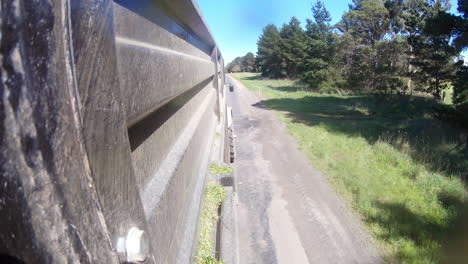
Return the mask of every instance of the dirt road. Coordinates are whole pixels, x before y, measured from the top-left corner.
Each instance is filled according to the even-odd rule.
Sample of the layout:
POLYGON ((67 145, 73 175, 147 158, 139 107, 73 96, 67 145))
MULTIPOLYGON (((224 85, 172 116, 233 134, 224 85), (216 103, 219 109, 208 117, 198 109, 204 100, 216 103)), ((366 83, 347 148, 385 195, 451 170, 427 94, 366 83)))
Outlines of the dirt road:
POLYGON ((297 264, 308 263, 380 263, 369 236, 364 230, 358 218, 347 208, 347 204, 339 198, 321 173, 313 168, 304 153, 298 150, 297 142, 288 134, 286 126, 270 111, 262 107, 257 94, 249 91, 239 82, 228 76, 228 81, 235 85, 234 92, 228 92, 228 105, 233 108, 236 149, 236 182, 238 194, 239 240, 240 264, 274 263, 297 264))

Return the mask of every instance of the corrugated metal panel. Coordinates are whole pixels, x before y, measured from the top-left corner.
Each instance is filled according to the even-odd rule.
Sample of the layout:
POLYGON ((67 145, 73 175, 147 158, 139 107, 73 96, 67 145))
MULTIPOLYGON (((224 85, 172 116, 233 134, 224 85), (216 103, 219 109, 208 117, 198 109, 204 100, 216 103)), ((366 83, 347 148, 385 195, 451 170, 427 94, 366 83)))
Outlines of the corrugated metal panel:
POLYGON ((1 217, 0 252, 28 262, 59 262, 114 263, 127 261, 127 257, 120 242, 125 239, 130 229, 135 227, 146 232, 149 249, 147 263, 190 263, 192 257, 199 209, 216 128, 223 125, 224 93, 224 77, 223 60, 215 41, 195 2, 188 0, 136 0, 132 1, 62 0, 39 1, 12 0, 11 9, 6 10, 1 22, 17 29, 9 31, 2 27, 2 45, 6 39, 13 45, 11 51, 3 49, 1 55, 20 65, 22 70, 15 65, 12 72, 2 72, 2 76, 18 75, 22 82, 14 83, 2 81, 1 94, 4 102, 8 93, 19 90, 19 99, 29 103, 3 105, 2 142, 1 153, 11 166, 2 165, 2 175, 8 175, 6 186, 12 190, 2 190, 0 199, 18 190, 24 190, 20 197, 8 200, 4 208, 20 211, 12 218, 1 217), (5 138, 22 137, 14 131, 29 131, 32 123, 35 130, 29 141, 34 146, 30 152, 24 152, 24 147, 14 139, 5 144, 5 138), (31 179, 37 179, 44 183, 50 183, 39 200, 31 179), (35 171, 19 161, 41 156, 35 171), (45 231, 52 226, 58 226, 49 235, 45 231), (23 36, 37 36, 45 39, 28 39, 23 36), (18 240, 12 241, 11 236, 16 236, 18 240))

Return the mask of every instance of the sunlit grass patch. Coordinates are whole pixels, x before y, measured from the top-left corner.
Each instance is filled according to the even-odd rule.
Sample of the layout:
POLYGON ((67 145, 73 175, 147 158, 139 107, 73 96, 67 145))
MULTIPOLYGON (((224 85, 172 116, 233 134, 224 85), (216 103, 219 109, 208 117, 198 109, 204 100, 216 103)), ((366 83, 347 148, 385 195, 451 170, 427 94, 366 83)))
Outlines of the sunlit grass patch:
POLYGON ((200 220, 200 224, 199 241, 198 248, 195 259, 195 264, 213 264, 222 263, 222 261, 216 260, 214 256, 215 254, 215 248, 214 250, 215 243, 213 239, 213 233, 216 227, 216 224, 219 218, 218 209, 221 204, 226 198, 226 194, 224 190, 223 186, 215 184, 216 183, 209 181, 206 188, 202 211, 200 220))
POLYGON ((228 174, 233 172, 235 170, 232 167, 228 166, 223 166, 212 163, 209 168, 209 172, 213 174, 228 174))

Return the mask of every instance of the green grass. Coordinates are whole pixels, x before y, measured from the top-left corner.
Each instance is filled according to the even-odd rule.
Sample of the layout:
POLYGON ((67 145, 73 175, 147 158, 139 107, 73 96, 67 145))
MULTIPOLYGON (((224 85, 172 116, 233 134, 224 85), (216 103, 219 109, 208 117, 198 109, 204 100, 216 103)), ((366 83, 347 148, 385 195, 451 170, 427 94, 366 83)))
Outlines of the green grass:
POLYGON ((200 225, 199 244, 195 259, 195 264, 221 264, 222 262, 214 258, 214 248, 213 233, 216 227, 216 224, 219 218, 218 209, 221 204, 226 198, 226 194, 222 186, 210 181, 207 185, 205 193, 204 202, 203 208, 200 221, 200 225))
POLYGON ((432 107, 438 104, 431 98, 403 96, 344 96, 324 95, 308 92, 296 82, 289 80, 265 80, 253 73, 240 73, 231 75, 238 79, 249 89, 256 92, 260 90, 270 98, 262 101, 262 105, 274 111, 287 124, 289 132, 296 138, 302 151, 306 153, 313 165, 327 175, 340 194, 349 201, 354 210, 361 216, 369 231, 377 239, 383 257, 387 262, 410 263, 438 263, 444 260, 443 244, 452 237, 452 231, 466 208, 467 192, 465 185, 468 169, 468 152, 460 131, 432 117, 432 107))
POLYGON ((210 165, 209 172, 213 174, 228 174, 233 172, 235 170, 231 167, 227 166, 221 166, 213 163, 213 164, 210 165))

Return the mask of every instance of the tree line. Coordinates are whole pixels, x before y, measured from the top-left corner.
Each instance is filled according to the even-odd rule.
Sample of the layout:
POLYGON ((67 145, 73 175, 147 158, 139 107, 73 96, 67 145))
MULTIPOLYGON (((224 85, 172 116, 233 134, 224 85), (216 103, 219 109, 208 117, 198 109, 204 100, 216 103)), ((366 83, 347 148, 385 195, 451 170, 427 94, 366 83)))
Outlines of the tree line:
POLYGON ((235 59, 226 66, 227 71, 230 72, 256 72, 258 71, 258 67, 257 67, 255 55, 251 52, 248 52, 245 56, 240 57, 236 57, 235 59))
POLYGON ((346 91, 351 92, 412 94, 417 91, 429 94, 438 100, 443 100, 447 89, 454 89, 453 101, 457 111, 466 117, 468 113, 468 69, 459 55, 468 45, 468 0, 458 0, 459 16, 449 13, 450 0, 354 0, 349 6, 349 10, 343 14, 340 22, 331 26, 331 16, 321 0, 312 4, 312 18, 306 20, 305 30, 298 19, 294 17, 279 29, 272 24, 266 26, 257 43, 258 49, 255 64, 263 76, 274 78, 295 78, 307 83, 311 88, 323 92, 333 92, 346 91))

